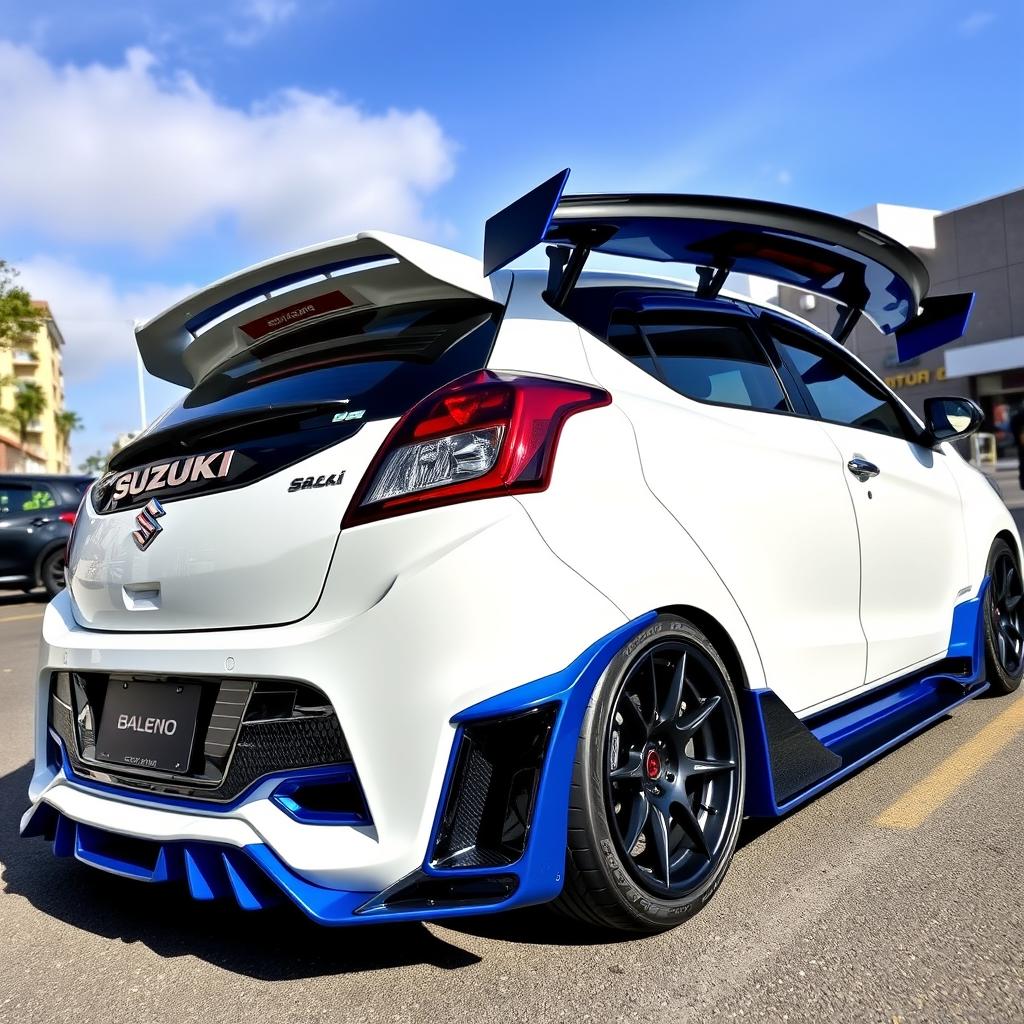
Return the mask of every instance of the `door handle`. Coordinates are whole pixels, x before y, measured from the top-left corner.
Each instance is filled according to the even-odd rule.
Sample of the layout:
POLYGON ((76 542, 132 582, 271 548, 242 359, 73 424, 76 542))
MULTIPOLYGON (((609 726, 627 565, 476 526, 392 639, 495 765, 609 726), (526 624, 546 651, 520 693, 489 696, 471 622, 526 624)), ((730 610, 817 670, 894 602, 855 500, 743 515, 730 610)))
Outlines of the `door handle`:
POLYGON ((856 457, 849 460, 847 464, 847 468, 856 478, 862 482, 879 475, 880 470, 876 465, 862 458, 856 457))

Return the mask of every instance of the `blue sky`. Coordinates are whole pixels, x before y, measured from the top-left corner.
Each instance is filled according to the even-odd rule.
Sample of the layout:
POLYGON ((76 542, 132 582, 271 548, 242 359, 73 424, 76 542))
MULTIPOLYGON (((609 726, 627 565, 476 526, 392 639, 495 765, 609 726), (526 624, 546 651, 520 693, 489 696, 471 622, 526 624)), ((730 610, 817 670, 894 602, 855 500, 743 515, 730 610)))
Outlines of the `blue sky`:
MULTIPOLYGON (((401 230, 478 255, 485 216, 561 166, 572 166, 571 191, 687 191, 750 195, 846 213, 877 201, 945 209, 1024 185, 1024 3, 749 3, 432 4, 359 0, 232 0, 222 4, 136 0, 129 4, 0 0, 0 86, 5 96, 4 142, 0 148, 0 255, 23 268, 26 284, 53 304, 67 340, 67 401, 88 424, 74 442, 76 458, 107 445, 118 432, 138 426, 130 319, 150 316, 189 288, 289 248, 372 226, 401 230)), ((173 388, 149 382, 151 414, 173 397, 173 388)))

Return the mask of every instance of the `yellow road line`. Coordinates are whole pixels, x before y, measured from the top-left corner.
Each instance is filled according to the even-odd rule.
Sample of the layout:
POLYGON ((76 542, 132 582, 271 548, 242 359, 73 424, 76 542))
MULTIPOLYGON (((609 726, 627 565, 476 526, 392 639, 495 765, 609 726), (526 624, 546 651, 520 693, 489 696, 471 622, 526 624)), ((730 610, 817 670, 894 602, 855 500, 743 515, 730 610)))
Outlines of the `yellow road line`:
POLYGON ((0 618, 0 623, 36 619, 42 618, 43 612, 38 613, 14 616, 4 618, 0 618))
POLYGON ((895 829, 912 829, 919 826, 966 782, 976 774, 1017 735, 1024 729, 1024 697, 1018 697, 1013 704, 945 759, 928 775, 884 811, 875 821, 878 826, 895 829))

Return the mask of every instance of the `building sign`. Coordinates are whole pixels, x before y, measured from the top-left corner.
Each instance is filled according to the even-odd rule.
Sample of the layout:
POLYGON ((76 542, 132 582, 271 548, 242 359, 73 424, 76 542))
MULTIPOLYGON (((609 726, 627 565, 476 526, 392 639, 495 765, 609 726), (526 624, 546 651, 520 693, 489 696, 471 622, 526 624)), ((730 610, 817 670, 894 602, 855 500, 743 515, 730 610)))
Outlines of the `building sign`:
POLYGON ((885 383, 890 389, 895 390, 912 387, 933 382, 938 382, 946 380, 946 371, 944 366, 940 366, 933 371, 926 369, 891 375, 885 377, 885 383))

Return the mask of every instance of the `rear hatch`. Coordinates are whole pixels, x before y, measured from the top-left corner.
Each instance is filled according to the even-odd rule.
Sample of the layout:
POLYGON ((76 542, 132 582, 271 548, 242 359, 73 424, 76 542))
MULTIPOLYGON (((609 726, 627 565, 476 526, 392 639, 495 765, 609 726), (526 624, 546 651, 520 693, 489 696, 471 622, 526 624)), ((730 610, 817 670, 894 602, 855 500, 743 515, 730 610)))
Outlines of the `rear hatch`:
MULTIPOLYGON (((70 556, 70 588, 76 619, 86 627, 117 631, 168 631, 249 627, 294 622, 313 610, 323 589, 344 512, 365 471, 396 419, 429 393, 454 378, 486 366, 503 306, 497 300, 419 273, 392 274, 392 288, 367 287, 366 276, 396 269, 391 265, 342 278, 335 276, 271 298, 266 308, 239 310, 196 339, 206 343, 205 365, 193 356, 191 370, 199 378, 187 394, 111 462, 109 472, 94 486, 77 523, 70 556), (321 311, 293 322, 286 315, 297 306, 321 311)), ((185 345, 174 359, 162 352, 167 367, 180 376, 190 357, 185 345)), ((265 290, 272 293, 273 268, 261 268, 265 290)))

